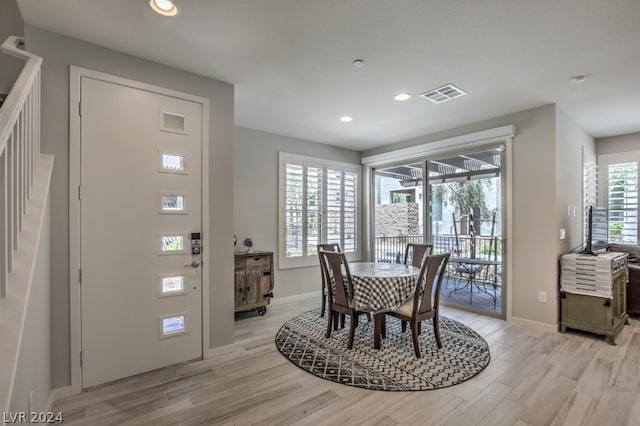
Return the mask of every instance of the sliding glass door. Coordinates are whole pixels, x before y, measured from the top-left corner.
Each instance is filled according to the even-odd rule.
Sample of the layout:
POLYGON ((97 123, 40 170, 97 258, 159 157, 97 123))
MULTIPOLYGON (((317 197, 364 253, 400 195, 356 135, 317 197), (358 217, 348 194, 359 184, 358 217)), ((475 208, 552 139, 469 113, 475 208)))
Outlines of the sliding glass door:
POLYGON ((375 236, 374 253, 376 262, 400 262, 407 243, 426 242, 433 245, 435 253, 450 252, 451 256, 441 293, 441 302, 470 310, 486 312, 503 318, 504 306, 503 267, 505 210, 504 177, 504 145, 498 145, 472 151, 425 159, 421 161, 374 169, 374 193, 371 198, 375 203, 374 224, 375 236))
POLYGON ((428 179, 430 240, 436 252, 450 252, 451 256, 441 295, 441 302, 476 310, 495 313, 502 317, 503 307, 503 222, 503 148, 499 146, 477 152, 468 152, 427 161, 428 179))

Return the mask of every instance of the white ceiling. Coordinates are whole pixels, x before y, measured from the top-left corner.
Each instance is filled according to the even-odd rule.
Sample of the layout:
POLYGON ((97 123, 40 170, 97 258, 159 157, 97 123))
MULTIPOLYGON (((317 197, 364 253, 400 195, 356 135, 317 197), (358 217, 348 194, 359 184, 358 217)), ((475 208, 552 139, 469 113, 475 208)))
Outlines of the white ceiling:
POLYGON ((116 50, 235 84, 235 125, 363 151, 372 148, 555 102, 595 138, 640 131, 640 1, 636 0, 298 0, 179 0, 180 14, 174 18, 161 17, 151 11, 144 0, 16 0, 26 23, 116 50), (420 93, 452 82, 469 94, 438 105, 418 97, 420 93), (395 102, 392 95, 406 90, 415 96, 407 102, 395 102), (587 75, 586 81, 578 86, 569 80, 574 75, 587 75), (366 61, 363 69, 351 66, 354 58, 366 61), (338 121, 345 114, 355 118, 350 124, 338 121))

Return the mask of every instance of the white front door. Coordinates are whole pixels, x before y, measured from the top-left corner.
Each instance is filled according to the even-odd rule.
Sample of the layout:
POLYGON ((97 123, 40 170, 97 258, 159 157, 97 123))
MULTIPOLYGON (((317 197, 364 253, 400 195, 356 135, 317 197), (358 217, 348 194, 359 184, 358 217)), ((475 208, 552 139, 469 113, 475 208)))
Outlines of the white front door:
POLYGON ((192 238, 197 239, 202 227, 201 174, 202 142, 202 104, 95 78, 83 76, 81 80, 80 155, 80 185, 81 345, 82 387, 85 388, 202 356, 202 278, 201 255, 192 253, 192 238))

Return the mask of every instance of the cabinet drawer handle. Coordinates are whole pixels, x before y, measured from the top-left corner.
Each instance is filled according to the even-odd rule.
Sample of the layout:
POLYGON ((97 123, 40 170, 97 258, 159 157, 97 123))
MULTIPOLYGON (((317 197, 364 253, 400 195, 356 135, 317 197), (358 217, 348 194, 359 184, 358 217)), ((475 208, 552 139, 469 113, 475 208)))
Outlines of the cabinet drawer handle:
POLYGON ((244 288, 239 288, 239 292, 241 293, 244 292, 244 288))
POLYGON ((247 293, 248 291, 249 293, 251 289, 248 285, 246 288, 247 293))
POLYGON ((271 275, 271 271, 265 271, 264 273, 263 271, 263 276, 269 276, 271 275))

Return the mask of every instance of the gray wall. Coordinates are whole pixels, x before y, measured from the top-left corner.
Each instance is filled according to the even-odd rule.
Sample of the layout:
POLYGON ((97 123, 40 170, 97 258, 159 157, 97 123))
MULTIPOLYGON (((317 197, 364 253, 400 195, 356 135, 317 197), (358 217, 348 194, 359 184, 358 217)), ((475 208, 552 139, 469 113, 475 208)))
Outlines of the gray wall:
POLYGON ((620 153, 640 150, 640 133, 634 133, 630 134, 622 135, 603 138, 596 139, 596 154, 598 155, 620 153))
POLYGON ((560 242, 560 249, 563 254, 583 244, 584 236, 583 179, 583 158, 596 163, 595 140, 588 134, 571 118, 558 108, 556 112, 556 140, 557 144, 556 151, 556 168, 557 180, 556 209, 560 222, 559 227, 566 229, 566 239, 560 242), (570 212, 567 207, 571 207, 570 212))
MULTIPOLYGON (((364 153, 370 155, 509 124, 516 125, 516 135, 513 142, 513 245, 510 249, 513 256, 512 317, 552 326, 558 325, 558 257, 582 243, 582 156, 595 159, 595 144, 592 138, 568 116, 553 104, 542 107, 407 141, 364 153), (542 303, 537 301, 538 291, 547 291, 548 303, 542 303), (566 229, 567 238, 561 242, 558 236, 560 227, 566 229), (567 216, 567 206, 576 206, 576 215, 567 216)), ((357 163, 358 153, 352 153, 352 160, 346 159, 345 154, 331 147, 236 127, 235 156, 235 182, 234 211, 238 238, 240 242, 247 236, 253 237, 258 248, 277 251, 278 236, 277 199, 278 189, 277 154, 279 150, 357 163)), ((318 280, 316 267, 277 271, 276 296, 285 296, 317 290, 318 280)))
MULTIPOLYGON (((0 0, 0 44, 4 43, 8 36, 24 36, 24 23, 15 0, 0 0)), ((23 65, 23 61, 3 53, 0 53, 0 94, 7 94, 15 81, 23 65)))
POLYGON ((33 404, 31 409, 36 412, 46 411, 51 387, 51 366, 50 362, 51 340, 49 331, 50 321, 50 274, 51 232, 50 215, 51 207, 51 197, 49 193, 44 206, 43 221, 41 225, 30 291, 27 298, 25 319, 9 409, 12 413, 23 412, 29 412, 28 402, 30 394, 33 390, 33 404))
MULTIPOLYGON (((517 133, 513 143, 513 248, 513 317, 554 326, 558 323, 558 302, 556 298, 558 281, 558 256, 566 251, 564 247, 582 240, 576 228, 580 219, 572 217, 566 224, 566 205, 571 202, 581 206, 581 198, 565 199, 569 189, 581 194, 582 182, 581 155, 577 155, 569 169, 557 172, 556 159, 558 154, 576 155, 582 145, 592 143, 585 133, 553 105, 542 107, 407 141, 364 153, 369 155, 514 123, 517 133), (569 237, 565 243, 561 243, 558 235, 561 224, 567 228, 569 237), (538 291, 547 291, 548 304, 536 302, 538 291), (557 120, 562 122, 560 131, 555 128, 557 120), (566 176, 573 177, 565 182, 566 176)), ((235 230, 240 242, 247 236, 253 237, 257 248, 277 251, 278 239, 277 196, 278 192, 277 155, 278 150, 356 163, 360 154, 336 149, 332 147, 236 127, 235 156, 235 191, 234 200, 235 230)), ((315 267, 276 271, 276 297, 316 291, 319 284, 319 277, 315 267)))
POLYGON ((548 105, 542 107, 509 115, 411 140, 363 153, 364 156, 429 142, 510 124, 516 125, 516 135, 513 140, 512 175, 513 209, 513 243, 510 249, 513 257, 512 310, 513 317, 546 325, 558 325, 558 301, 555 296, 558 288, 558 258, 562 251, 558 236, 561 219, 557 210, 556 129, 556 105, 548 105), (539 303, 537 299, 538 291, 547 291, 548 303, 539 303))
POLYGON ((236 127, 234 147, 234 210, 235 230, 238 240, 237 250, 243 250, 242 241, 248 236, 254 239, 254 249, 273 251, 276 266, 274 296, 281 297, 321 290, 319 268, 313 267, 280 270, 278 263, 278 169, 278 155, 279 151, 360 165, 360 154, 354 151, 244 128, 236 127))
POLYGON ((220 200, 233 200, 233 85, 206 78, 36 28, 26 26, 26 41, 28 50, 43 57, 42 78, 42 151, 56 156, 52 185, 52 239, 54 246, 52 257, 51 286, 52 389, 70 385, 69 274, 69 111, 69 65, 75 65, 204 97, 210 100, 209 166, 210 170, 210 236, 208 258, 210 269, 210 336, 211 348, 233 343, 233 250, 230 243, 233 237, 233 212, 231 204, 220 200))

